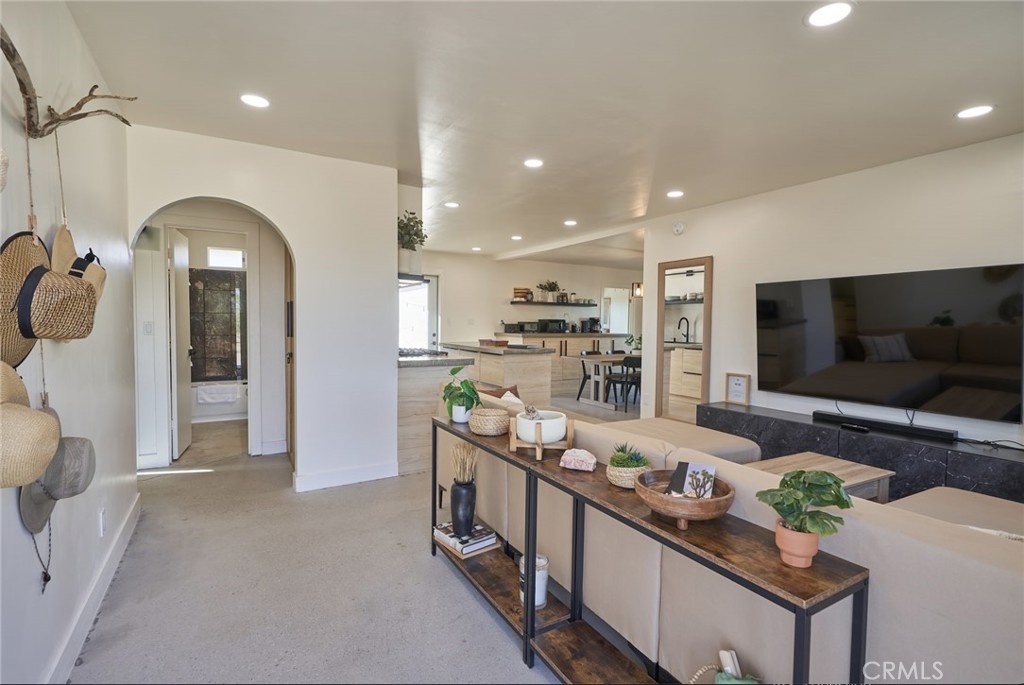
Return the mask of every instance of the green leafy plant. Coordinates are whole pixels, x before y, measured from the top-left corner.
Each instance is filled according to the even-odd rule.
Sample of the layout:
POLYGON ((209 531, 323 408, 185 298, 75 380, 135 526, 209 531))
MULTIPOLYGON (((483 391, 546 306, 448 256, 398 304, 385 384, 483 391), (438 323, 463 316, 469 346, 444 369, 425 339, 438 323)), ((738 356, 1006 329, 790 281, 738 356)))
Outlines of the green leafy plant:
POLYGON ((452 377, 448 384, 444 386, 442 395, 449 417, 452 417, 452 406, 460 406, 471 409, 482 404, 478 391, 472 380, 468 379, 458 379, 456 375, 466 367, 458 366, 451 369, 449 373, 452 377))
POLYGON ((549 292, 555 292, 559 291, 559 285, 557 281, 552 280, 548 280, 541 283, 536 286, 539 290, 549 292))
POLYGON ((635 336, 630 334, 625 338, 624 343, 632 349, 640 350, 642 347, 642 334, 635 336))
POLYGON ((823 537, 835 534, 838 530, 837 525, 843 525, 843 518, 820 510, 810 510, 809 507, 835 506, 840 509, 850 508, 852 503, 842 484, 843 480, 828 471, 811 471, 797 470, 785 474, 780 481, 779 487, 755 492, 757 499, 773 508, 781 519, 784 526, 794 531, 808 533, 816 533, 823 537))
POLYGON ((423 227, 423 220, 417 216, 415 212, 406 210, 403 216, 397 218, 398 243, 401 248, 412 250, 416 250, 419 246, 423 246, 427 237, 423 227))
POLYGON ((614 447, 614 452, 609 461, 609 466, 624 468, 637 468, 650 465, 649 460, 641 453, 628 443, 622 443, 614 447))
POLYGON ((928 325, 933 326, 954 326, 955 322, 951 315, 951 310, 947 309, 942 311, 939 315, 936 315, 928 325))

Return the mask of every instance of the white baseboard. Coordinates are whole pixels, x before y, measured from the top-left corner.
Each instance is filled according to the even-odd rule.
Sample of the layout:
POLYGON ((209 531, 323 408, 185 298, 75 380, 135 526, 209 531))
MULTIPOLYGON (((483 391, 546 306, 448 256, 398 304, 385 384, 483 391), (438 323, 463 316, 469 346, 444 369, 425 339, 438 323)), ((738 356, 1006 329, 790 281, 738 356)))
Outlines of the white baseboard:
POLYGON ((95 576, 62 650, 48 678, 49 683, 59 684, 69 682, 71 673, 97 615, 100 607, 138 521, 141 509, 140 495, 136 492, 134 501, 127 515, 120 525, 114 543, 103 560, 99 571, 95 576))
POLYGON ((381 463, 311 474, 293 474, 293 487, 296 492, 305 492, 320 489, 357 483, 398 476, 397 462, 381 463))
POLYGON ((207 416, 193 417, 191 423, 195 424, 226 421, 245 420, 249 417, 247 413, 236 413, 234 414, 228 414, 207 416))

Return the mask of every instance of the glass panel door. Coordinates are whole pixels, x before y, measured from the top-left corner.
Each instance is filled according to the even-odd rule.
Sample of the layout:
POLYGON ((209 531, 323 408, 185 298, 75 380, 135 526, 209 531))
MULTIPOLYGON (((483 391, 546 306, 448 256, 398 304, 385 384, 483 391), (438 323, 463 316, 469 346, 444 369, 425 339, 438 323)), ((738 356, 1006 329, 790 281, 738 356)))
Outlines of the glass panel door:
POLYGON ((436 348, 438 344, 438 276, 425 276, 425 282, 411 285, 404 285, 399 288, 399 348, 436 348))

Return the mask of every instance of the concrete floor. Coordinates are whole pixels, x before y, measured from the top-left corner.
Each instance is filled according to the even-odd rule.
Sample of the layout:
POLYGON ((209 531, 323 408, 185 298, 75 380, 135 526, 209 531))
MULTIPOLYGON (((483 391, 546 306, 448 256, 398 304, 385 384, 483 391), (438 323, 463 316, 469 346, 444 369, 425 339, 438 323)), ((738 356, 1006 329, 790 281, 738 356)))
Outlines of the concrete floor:
POLYGON ((429 555, 429 474, 419 474, 300 494, 291 490, 291 467, 285 455, 250 458, 244 454, 245 421, 195 425, 194 444, 163 476, 140 473, 141 517, 69 683, 238 682, 406 682, 549 683, 558 681, 538 659, 532 671, 521 662, 519 639, 448 561, 429 555), (185 473, 194 469, 213 469, 209 472, 185 473))

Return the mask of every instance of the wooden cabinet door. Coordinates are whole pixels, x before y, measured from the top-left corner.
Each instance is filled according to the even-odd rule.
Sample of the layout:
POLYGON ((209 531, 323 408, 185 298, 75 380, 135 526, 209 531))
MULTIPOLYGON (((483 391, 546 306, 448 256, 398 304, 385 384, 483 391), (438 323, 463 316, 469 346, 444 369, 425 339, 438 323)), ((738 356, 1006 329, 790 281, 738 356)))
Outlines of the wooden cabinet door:
POLYGON ((563 365, 561 362, 561 358, 564 347, 564 339, 548 337, 538 337, 530 340, 531 343, 536 344, 545 349, 553 349, 551 368, 551 381, 559 381, 563 380, 563 365))
POLYGON ((670 367, 670 393, 677 395, 683 394, 683 374, 682 353, 682 349, 674 349, 668 356, 670 367))
POLYGON ((583 375, 581 359, 583 351, 592 351, 594 348, 594 339, 588 338, 567 338, 563 346, 563 355, 562 360, 563 372, 563 379, 581 379, 583 375))

